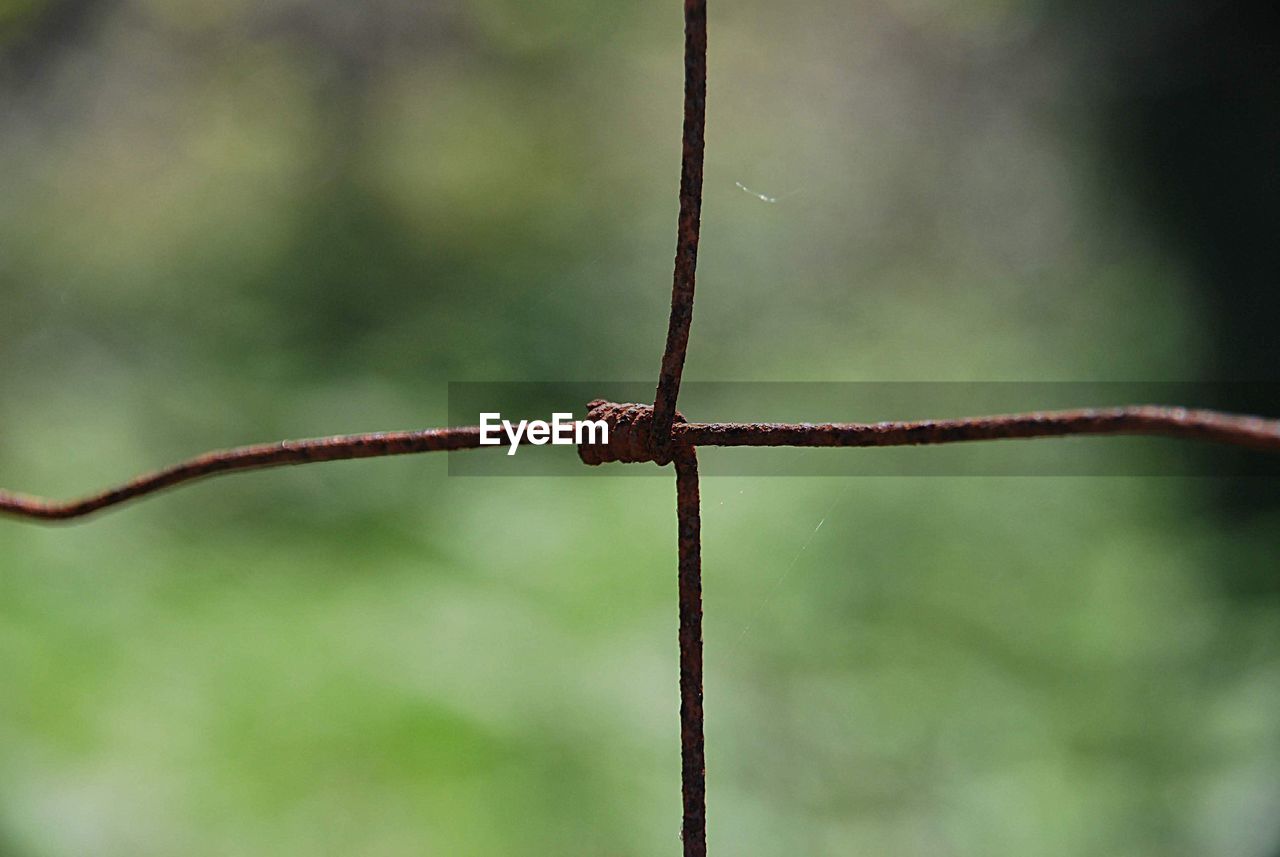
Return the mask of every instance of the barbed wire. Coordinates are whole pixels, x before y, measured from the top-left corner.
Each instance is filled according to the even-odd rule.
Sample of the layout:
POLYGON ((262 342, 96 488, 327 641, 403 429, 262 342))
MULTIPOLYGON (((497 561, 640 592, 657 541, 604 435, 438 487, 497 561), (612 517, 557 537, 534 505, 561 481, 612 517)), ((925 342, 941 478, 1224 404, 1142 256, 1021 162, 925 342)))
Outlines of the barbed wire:
MULTIPOLYGON (((711 446, 879 447, 1089 435, 1150 435, 1234 445, 1261 451, 1280 452, 1280 420, 1171 406, 1142 405, 907 422, 851 423, 688 423, 676 408, 692 319, 700 229, 706 114, 707 9, 705 0, 684 0, 685 38, 684 114, 677 242, 669 327, 653 406, 597 400, 589 404, 589 417, 605 420, 610 428, 607 443, 579 445, 582 462, 593 466, 613 462, 675 463, 678 537, 678 620, 683 851, 686 857, 706 857, 706 785, 703 690, 700 491, 696 448, 711 446)), ((39 521, 63 521, 81 518, 180 485, 227 473, 330 461, 481 448, 481 428, 470 426, 413 431, 385 432, 283 441, 209 452, 92 495, 66 502, 0 490, 0 514, 39 521)))

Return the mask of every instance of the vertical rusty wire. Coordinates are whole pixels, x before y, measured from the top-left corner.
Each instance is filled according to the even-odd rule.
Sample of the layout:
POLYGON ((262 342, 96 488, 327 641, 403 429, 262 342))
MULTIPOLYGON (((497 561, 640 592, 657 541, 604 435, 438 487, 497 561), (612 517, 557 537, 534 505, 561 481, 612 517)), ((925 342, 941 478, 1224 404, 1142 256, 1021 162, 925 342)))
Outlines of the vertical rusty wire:
POLYGON ((688 341, 693 309, 702 197, 706 109, 707 42, 707 10, 705 0, 685 0, 685 46, 684 117, 682 137, 682 164, 680 184, 678 231, 669 326, 655 399, 652 441, 660 462, 669 459, 670 436, 688 341))
POLYGON ((684 113, 678 227, 669 327, 653 408, 649 447, 651 459, 662 465, 675 458, 679 539, 679 605, 680 703, 683 814, 682 834, 685 857, 706 857, 705 766, 702 665, 702 620, 699 489, 696 453, 692 446, 673 451, 672 427, 677 417, 676 408, 692 319, 700 228, 705 140, 707 56, 707 0, 684 0, 685 39, 684 113))
POLYGON ((697 458, 694 448, 684 448, 675 456, 679 556, 678 567, 680 706, 683 811, 682 838, 685 857, 706 857, 706 783, 703 697, 702 594, 700 543, 700 502, 697 458))

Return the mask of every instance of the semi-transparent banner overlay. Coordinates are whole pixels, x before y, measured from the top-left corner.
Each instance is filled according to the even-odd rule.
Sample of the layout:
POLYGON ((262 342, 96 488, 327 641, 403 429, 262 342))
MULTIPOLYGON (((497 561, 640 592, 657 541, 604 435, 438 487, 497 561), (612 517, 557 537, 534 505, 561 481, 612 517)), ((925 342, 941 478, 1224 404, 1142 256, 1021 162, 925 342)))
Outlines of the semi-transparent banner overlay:
MULTIPOLYGON (((1161 404, 1268 417, 1280 417, 1280 383, 873 382, 686 382, 680 390, 680 410, 689 422, 862 423, 948 419, 1039 411, 1161 404)), ((1201 441, 1155 437, 1096 435, 964 442, 930 446, 836 448, 700 447, 699 462, 703 475, 758 476, 1280 476, 1280 454, 1254 451, 1201 441)), ((486 414, 497 444, 448 454, 451 476, 648 476, 670 474, 652 464, 583 465, 573 443, 520 444, 513 454, 504 420, 517 432, 521 421, 554 424, 556 413, 585 421, 589 400, 653 403, 653 382, 455 382, 449 384, 449 425, 477 426, 486 414)), ((573 428, 562 415, 558 441, 572 437, 573 428)))

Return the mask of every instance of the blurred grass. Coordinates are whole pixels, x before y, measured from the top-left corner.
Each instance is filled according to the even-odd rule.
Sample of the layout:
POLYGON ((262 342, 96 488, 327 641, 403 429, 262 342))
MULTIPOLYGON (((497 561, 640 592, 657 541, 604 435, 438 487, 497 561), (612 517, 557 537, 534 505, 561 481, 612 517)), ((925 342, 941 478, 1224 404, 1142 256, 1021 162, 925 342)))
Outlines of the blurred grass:
MULTIPOLYGON (((0 158, 0 485, 63 496, 208 448, 275 438, 443 423, 445 380, 642 378, 655 371, 666 318, 680 122, 679 6, 632 3, 171 3, 5 5, 0 158)), ((673 490, 666 480, 447 479, 444 461, 425 457, 276 471, 203 484, 75 528, 0 527, 0 854, 652 854, 678 852, 673 490)), ((1215 516, 1205 479, 727 479, 704 485, 711 845, 722 854, 1264 855, 1278 843, 1280 647, 1275 601, 1231 597, 1227 575, 1275 568, 1275 515, 1234 523, 1215 516)), ((688 377, 706 380, 1070 380, 1200 378, 1206 361, 1195 274, 1127 200, 1096 140, 1105 130, 1073 76, 1072 43, 1052 37, 1038 3, 818 2, 800 9, 754 2, 714 9, 704 244, 688 377), (770 205, 738 190, 735 181, 781 199, 770 205)))

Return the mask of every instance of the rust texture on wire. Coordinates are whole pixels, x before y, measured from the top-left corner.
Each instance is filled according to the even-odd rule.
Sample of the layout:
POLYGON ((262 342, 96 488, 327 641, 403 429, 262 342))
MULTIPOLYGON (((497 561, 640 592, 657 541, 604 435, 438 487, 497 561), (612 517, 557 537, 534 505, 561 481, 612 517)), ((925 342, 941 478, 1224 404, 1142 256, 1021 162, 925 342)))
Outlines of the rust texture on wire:
POLYGON ((1144 405, 1125 407, 1035 412, 1019 414, 909 422, 814 424, 772 424, 696 423, 673 426, 677 446, 759 446, 860 447, 923 445, 973 441, 1084 435, 1140 435, 1172 437, 1220 443, 1267 451, 1280 451, 1280 420, 1177 407, 1144 405))
MULTIPOLYGON (((643 443, 637 430, 627 452, 632 455, 646 454, 662 466, 672 459, 673 424, 678 420, 677 403, 693 312, 697 258, 700 233, 705 138, 707 55, 707 0, 684 0, 684 114, 677 242, 668 333, 653 408, 649 418, 648 444, 643 443)), ((679 617, 683 822, 684 857, 704 857, 706 850, 705 769, 703 746, 701 569, 699 541, 699 505, 696 451, 688 448, 675 452, 679 530, 679 617)))
POLYGON ((702 590, 700 542, 700 498, 696 451, 691 447, 678 450, 674 458, 676 475, 678 538, 679 679, 683 817, 682 838, 686 857, 703 857, 706 853, 706 781, 704 735, 703 691, 702 590))
MULTIPOLYGON (((632 403, 619 404, 597 399, 588 404, 587 420, 603 420, 608 427, 608 434, 604 443, 579 445, 579 455, 584 464, 595 465, 611 462, 635 463, 660 461, 654 445, 652 431, 654 420, 654 408, 647 405, 632 403)), ((676 425, 682 428, 685 421, 683 415, 676 411, 674 417, 676 425)))
MULTIPOLYGON (((675 452, 700 446, 765 446, 854 447, 898 446, 1077 435, 1141 435, 1174 437, 1280 452, 1280 420, 1202 410, 1147 405, 1119 408, 1059 411, 914 422, 807 424, 745 423, 688 423, 677 412, 672 429, 675 452)), ((0 514, 53 521, 75 519, 178 485, 221 474, 308 463, 479 448, 480 434, 478 427, 455 428, 351 435, 263 444, 207 453, 87 497, 65 502, 0 490, 0 514)), ((579 454, 585 464, 658 461, 650 436, 654 410, 647 405, 612 403, 597 399, 589 405, 588 418, 605 420, 610 427, 608 443, 580 445, 579 454)))
POLYGON ((207 453, 161 470, 140 476, 127 483, 77 500, 62 502, 0 490, 0 514, 49 521, 67 520, 80 517, 181 484, 227 473, 309 463, 477 448, 480 444, 480 429, 476 427, 349 435, 261 444, 207 453))
POLYGON ((707 12, 705 0, 684 0, 685 33, 684 62, 684 114, 677 245, 668 333, 655 398, 652 432, 653 446, 659 453, 656 459, 661 465, 670 460, 670 431, 674 418, 693 312, 696 268, 700 232, 705 138, 707 54, 707 12))

